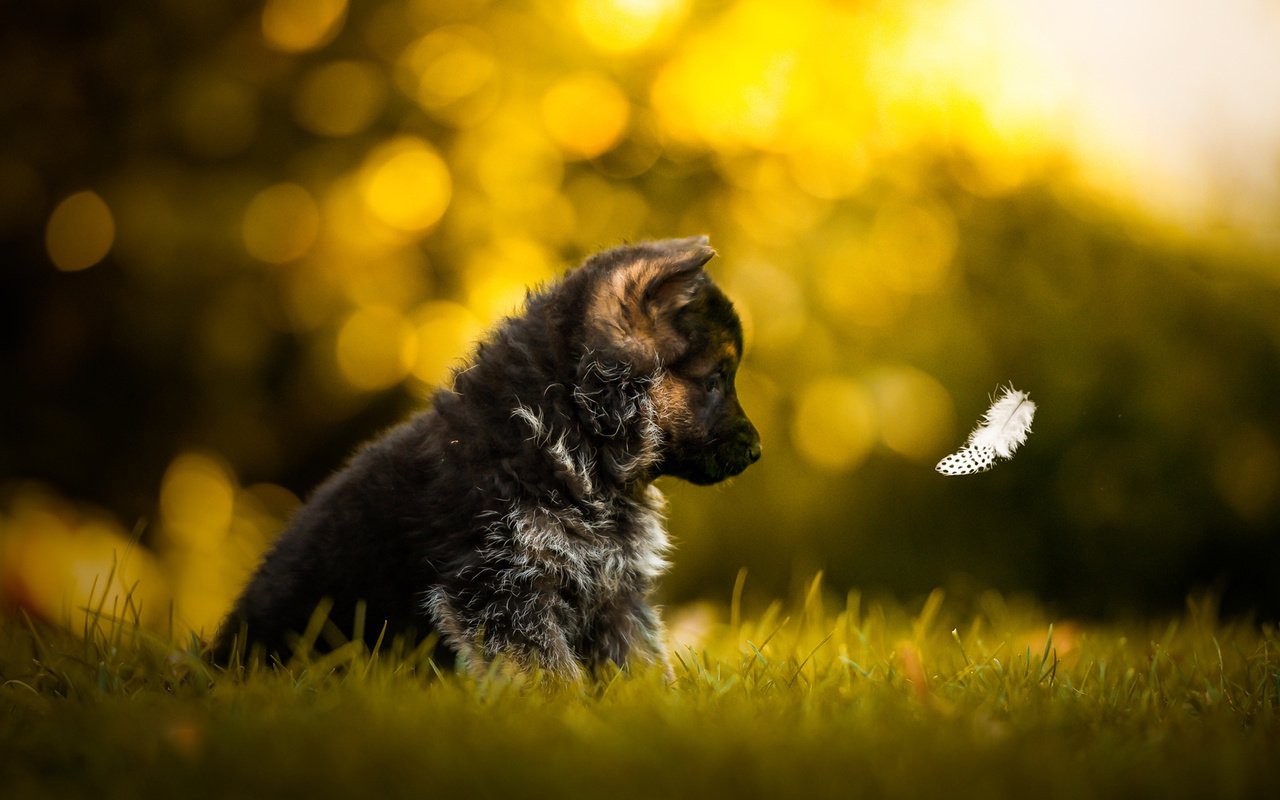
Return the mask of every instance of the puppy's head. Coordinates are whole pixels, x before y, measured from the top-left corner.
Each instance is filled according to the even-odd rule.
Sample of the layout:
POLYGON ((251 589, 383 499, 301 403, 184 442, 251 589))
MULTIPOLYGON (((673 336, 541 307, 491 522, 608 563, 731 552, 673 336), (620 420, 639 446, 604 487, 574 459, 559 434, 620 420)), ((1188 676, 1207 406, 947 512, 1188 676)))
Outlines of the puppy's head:
POLYGON ((704 236, 625 246, 596 255, 583 266, 593 275, 587 310, 584 369, 607 373, 609 379, 597 383, 597 395, 586 400, 620 407, 617 421, 625 423, 627 398, 640 391, 640 406, 650 408, 660 436, 654 472, 676 476, 697 484, 712 484, 738 474, 760 457, 759 435, 739 404, 734 382, 743 347, 742 327, 730 301, 705 272, 704 265, 715 255, 704 236), (625 384, 637 389, 627 393, 625 384))

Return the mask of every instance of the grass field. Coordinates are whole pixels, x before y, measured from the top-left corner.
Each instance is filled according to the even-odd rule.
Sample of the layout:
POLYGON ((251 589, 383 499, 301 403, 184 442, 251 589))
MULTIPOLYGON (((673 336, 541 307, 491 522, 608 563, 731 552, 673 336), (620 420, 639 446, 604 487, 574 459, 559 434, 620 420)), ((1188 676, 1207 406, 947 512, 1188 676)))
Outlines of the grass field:
POLYGON ((668 610, 678 649, 677 682, 669 687, 656 670, 613 676, 586 688, 556 689, 495 676, 478 680, 436 668, 419 654, 342 650, 315 661, 233 677, 202 664, 196 643, 182 650, 100 612, 76 635, 10 615, 0 622, 0 793, 5 797, 184 797, 337 796, 358 797, 1037 797, 1280 797, 1280 638, 1274 625, 1219 621, 1212 600, 1193 601, 1179 618, 1099 625, 1049 619, 1041 608, 988 594, 961 601, 936 593, 912 609, 866 603, 855 594, 834 603, 815 580, 805 597, 743 615, 739 602, 668 610))

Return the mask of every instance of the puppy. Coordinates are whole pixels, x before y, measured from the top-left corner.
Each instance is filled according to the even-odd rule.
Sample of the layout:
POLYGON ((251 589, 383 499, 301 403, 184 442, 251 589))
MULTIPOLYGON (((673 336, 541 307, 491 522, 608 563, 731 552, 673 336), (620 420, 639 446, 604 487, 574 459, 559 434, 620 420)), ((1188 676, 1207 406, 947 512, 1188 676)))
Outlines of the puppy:
POLYGON ((668 564, 663 497, 652 481, 667 474, 705 486, 739 474, 760 456, 760 438, 738 403, 733 382, 743 347, 742 327, 731 303, 703 269, 714 253, 704 236, 623 246, 594 255, 557 283, 530 294, 522 313, 501 323, 426 410, 359 450, 346 466, 318 488, 265 558, 219 631, 213 652, 220 663, 255 649, 285 660, 319 604, 331 602, 330 619, 346 637, 361 636, 371 645, 381 637, 438 635, 437 661, 463 660, 476 673, 500 656, 520 671, 540 670, 568 682, 610 662, 623 667, 631 659, 660 664, 670 673, 663 622, 647 598, 668 564))

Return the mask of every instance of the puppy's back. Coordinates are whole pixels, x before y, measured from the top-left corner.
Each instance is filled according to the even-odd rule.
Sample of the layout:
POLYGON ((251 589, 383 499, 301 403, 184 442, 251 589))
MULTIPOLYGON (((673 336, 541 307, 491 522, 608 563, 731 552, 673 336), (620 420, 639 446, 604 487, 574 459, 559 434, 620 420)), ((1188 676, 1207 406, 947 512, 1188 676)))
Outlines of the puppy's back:
POLYGON ((429 457, 436 439, 431 411, 404 423, 360 450, 346 467, 321 484, 268 552, 217 634, 214 647, 214 662, 228 664, 237 638, 242 654, 257 648, 286 661, 293 650, 293 637, 303 632, 322 600, 333 602, 329 617, 346 638, 354 636, 358 602, 364 603, 364 639, 371 647, 386 625, 387 639, 396 634, 424 634, 418 593, 439 579, 431 567, 428 522, 459 511, 459 505, 442 498, 448 490, 436 486, 440 459, 429 457))

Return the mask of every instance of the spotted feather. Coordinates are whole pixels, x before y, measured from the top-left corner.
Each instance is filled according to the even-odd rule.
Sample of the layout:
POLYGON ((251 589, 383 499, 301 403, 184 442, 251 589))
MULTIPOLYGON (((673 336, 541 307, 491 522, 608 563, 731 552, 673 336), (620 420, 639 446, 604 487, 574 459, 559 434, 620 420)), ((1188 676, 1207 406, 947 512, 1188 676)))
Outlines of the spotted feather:
POLYGON ((995 451, 992 447, 972 446, 966 446, 957 452, 946 457, 937 464, 936 470, 945 475, 962 475, 973 474, 989 470, 994 464, 996 457, 995 451))
POLYGON ((1001 391, 961 449, 941 460, 936 466, 937 471, 945 475, 967 475, 989 470, 997 459, 1010 459, 1017 448, 1025 441, 1030 430, 1036 406, 1025 392, 1016 390, 1010 385, 1001 391))

